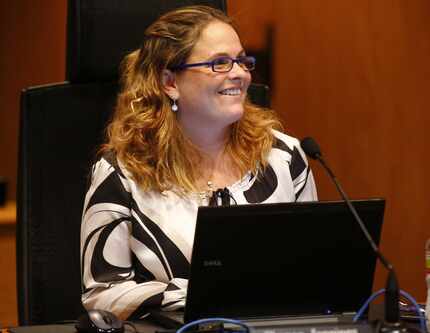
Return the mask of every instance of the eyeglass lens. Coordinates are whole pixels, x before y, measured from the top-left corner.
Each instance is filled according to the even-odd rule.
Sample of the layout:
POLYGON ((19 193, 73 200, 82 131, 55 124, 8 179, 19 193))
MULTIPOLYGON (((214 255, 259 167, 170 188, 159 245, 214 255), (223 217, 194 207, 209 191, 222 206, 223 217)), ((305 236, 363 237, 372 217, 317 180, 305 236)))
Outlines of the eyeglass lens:
POLYGON ((240 57, 236 59, 228 58, 230 57, 222 57, 214 60, 213 65, 213 70, 217 72, 227 72, 231 70, 233 66, 233 63, 236 62, 245 70, 249 71, 254 69, 255 67, 255 62, 253 58, 252 57, 248 57, 244 56, 246 57, 240 57))

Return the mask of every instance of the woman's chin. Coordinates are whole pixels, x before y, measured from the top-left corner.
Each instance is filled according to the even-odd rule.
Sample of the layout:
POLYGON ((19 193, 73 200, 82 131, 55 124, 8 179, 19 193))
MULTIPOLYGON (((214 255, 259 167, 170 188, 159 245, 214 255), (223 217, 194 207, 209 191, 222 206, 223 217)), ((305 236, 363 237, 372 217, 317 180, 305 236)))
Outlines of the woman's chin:
POLYGON ((229 109, 224 112, 223 113, 225 119, 228 119, 228 124, 231 124, 239 120, 240 120, 244 113, 244 108, 241 104, 241 106, 230 107, 229 109))

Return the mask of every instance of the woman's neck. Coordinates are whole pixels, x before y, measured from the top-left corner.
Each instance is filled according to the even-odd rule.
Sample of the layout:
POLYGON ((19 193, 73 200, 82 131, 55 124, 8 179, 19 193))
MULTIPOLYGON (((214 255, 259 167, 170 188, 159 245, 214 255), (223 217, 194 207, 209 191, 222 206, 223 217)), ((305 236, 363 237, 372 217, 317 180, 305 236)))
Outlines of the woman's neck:
POLYGON ((201 152, 197 162, 200 170, 200 176, 196 183, 197 187, 203 191, 214 190, 218 188, 222 188, 232 184, 240 178, 240 174, 234 166, 230 155, 226 153, 226 146, 228 142, 230 128, 225 128, 221 130, 196 128, 191 129, 183 128, 184 132, 190 140, 198 149, 201 152))
POLYGON ((206 129, 198 128, 200 129, 189 130, 185 129, 185 133, 192 143, 201 151, 204 158, 212 160, 218 160, 224 153, 227 141, 228 141, 229 129, 216 130, 212 129, 206 129))
POLYGON ((198 148, 201 153, 201 165, 202 173, 207 180, 213 177, 213 174, 217 171, 221 170, 225 167, 227 158, 225 150, 227 139, 225 134, 215 136, 207 135, 198 139, 193 141, 193 142, 198 148))
POLYGON ((212 191, 217 189, 226 187, 236 182, 240 177, 240 173, 235 166, 231 157, 226 150, 226 145, 228 141, 228 136, 226 134, 215 137, 208 135, 202 137, 200 141, 193 141, 193 142, 201 152, 199 164, 200 172, 200 177, 197 186, 204 191, 212 191))

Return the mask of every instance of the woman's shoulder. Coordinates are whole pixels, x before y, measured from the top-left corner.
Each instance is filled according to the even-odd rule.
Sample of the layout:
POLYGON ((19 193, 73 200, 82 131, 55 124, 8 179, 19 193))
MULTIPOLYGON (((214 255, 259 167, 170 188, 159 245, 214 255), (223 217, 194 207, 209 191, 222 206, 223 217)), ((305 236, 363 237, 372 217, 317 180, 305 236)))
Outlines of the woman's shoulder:
POLYGON ((296 138, 285 133, 276 130, 272 130, 273 134, 275 138, 273 145, 273 148, 276 148, 288 153, 291 155, 296 150, 301 150, 300 145, 300 141, 296 138))
POLYGON ((121 163, 117 157, 117 154, 113 150, 105 151, 99 155, 97 160, 93 164, 92 169, 92 173, 103 174, 109 174, 114 172, 126 180, 125 170, 121 164, 121 163))

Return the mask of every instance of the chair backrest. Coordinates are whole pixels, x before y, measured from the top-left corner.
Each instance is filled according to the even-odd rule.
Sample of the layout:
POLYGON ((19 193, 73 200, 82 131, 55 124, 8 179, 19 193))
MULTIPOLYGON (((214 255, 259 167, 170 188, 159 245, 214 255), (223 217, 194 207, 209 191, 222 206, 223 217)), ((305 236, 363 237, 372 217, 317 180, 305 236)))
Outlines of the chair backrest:
POLYGON ((80 221, 87 178, 97 144, 101 143, 104 128, 109 116, 109 111, 113 106, 117 85, 110 83, 95 83, 72 85, 66 83, 31 88, 23 91, 21 103, 20 148, 19 158, 17 250, 19 325, 49 323, 76 318, 83 310, 80 299, 80 268, 79 253, 80 221))
MULTIPOLYGON (((140 46, 125 43, 119 48, 115 39, 109 43, 105 42, 91 46, 91 41, 105 38, 99 25, 108 24, 99 17, 101 8, 108 12, 121 12, 119 16, 108 15, 107 19, 120 23, 127 20, 127 12, 136 20, 134 29, 141 31, 165 10, 193 3, 204 3, 225 10, 225 1, 191 1, 129 0, 120 2, 111 0, 70 0, 69 6, 67 75, 69 82, 29 88, 22 92, 21 105, 17 209, 17 280, 19 325, 52 323, 76 319, 84 310, 81 303, 80 248, 80 224, 83 204, 89 173, 97 148, 104 139, 104 128, 111 114, 118 89, 116 68, 124 52, 140 46), (151 14, 144 16, 146 21, 139 21, 134 13, 139 4, 139 13, 145 13, 149 10, 151 14), (71 31, 85 36, 86 42, 75 42, 84 36, 72 36, 71 31), (101 53, 108 57, 108 61, 96 62, 101 53), (101 36, 91 36, 92 32, 101 36), (106 4, 111 6, 108 11, 106 4)), ((268 106, 269 98, 267 86, 257 85, 250 88, 251 100, 257 104, 268 106)), ((126 38, 125 30, 117 35, 126 38)))
POLYGON ((139 47, 142 40, 144 30, 163 13, 182 6, 198 4, 212 6, 227 13, 226 0, 125 0, 121 1, 115 0, 69 0, 68 5, 67 50, 67 80, 74 82, 108 81, 116 79, 118 74, 118 65, 121 59, 129 52, 139 47))

